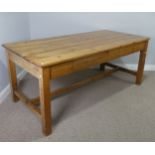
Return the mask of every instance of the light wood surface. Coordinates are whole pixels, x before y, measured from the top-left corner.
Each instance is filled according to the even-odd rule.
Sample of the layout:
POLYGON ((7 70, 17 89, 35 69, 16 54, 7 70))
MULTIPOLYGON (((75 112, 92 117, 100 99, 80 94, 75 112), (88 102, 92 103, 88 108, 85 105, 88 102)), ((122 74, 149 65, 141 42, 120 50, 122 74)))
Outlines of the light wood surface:
POLYGON ((145 42, 141 42, 139 43, 138 43, 130 45, 122 46, 119 48, 109 50, 102 52, 100 52, 96 54, 90 56, 79 58, 78 59, 63 63, 55 65, 51 67, 51 79, 54 79, 68 74, 76 72, 82 70, 86 69, 95 65, 103 63, 109 61, 113 60, 122 56, 127 56, 125 55, 131 54, 140 50, 144 49, 146 44, 145 42))
POLYGON ((146 55, 147 51, 148 43, 148 41, 145 45, 144 49, 140 50, 140 53, 138 65, 137 74, 136 80, 136 84, 139 85, 142 83, 143 77, 144 68, 146 55))
POLYGON ((40 66, 46 66, 53 65, 83 57, 86 57, 97 53, 102 52, 109 50, 118 48, 124 46, 140 42, 148 40, 148 38, 135 35, 128 34, 110 31, 108 30, 102 30, 100 31, 92 32, 73 35, 60 37, 50 38, 38 40, 29 41, 17 43, 4 44, 3 46, 6 48, 10 50, 17 55, 34 64, 40 66))
POLYGON ((13 100, 16 101, 19 99, 25 103, 31 110, 41 117, 42 123, 43 133, 48 136, 52 131, 52 119, 51 110, 50 99, 58 96, 80 87, 85 84, 89 83, 104 77, 108 76, 117 71, 122 71, 136 76, 136 84, 141 84, 142 80, 149 38, 147 37, 140 36, 116 32, 106 30, 91 32, 78 34, 67 36, 51 38, 36 40, 14 43, 9 43, 3 45, 6 49, 10 79, 13 100), (72 84, 72 85, 50 92, 50 80, 66 75, 83 70, 87 69, 100 63, 99 73, 93 76, 78 82, 72 84), (32 99, 30 99, 23 94, 22 90, 18 89, 15 65, 16 64, 37 78, 39 82, 39 97, 32 99), (107 62, 115 59, 131 54, 136 52, 140 52, 138 67, 137 71, 132 71, 119 66, 107 62), (113 69, 106 71, 107 66, 113 69))
POLYGON ((7 52, 8 65, 9 73, 10 85, 12 96, 13 101, 16 102, 19 100, 15 93, 15 91, 17 88, 17 83, 16 68, 15 64, 10 58, 10 56, 7 52))
POLYGON ((49 135, 52 131, 52 126, 51 113, 50 96, 50 72, 49 68, 45 68, 43 69, 42 70, 42 75, 39 80, 40 96, 40 104, 42 119, 42 128, 43 132, 45 135, 49 135))

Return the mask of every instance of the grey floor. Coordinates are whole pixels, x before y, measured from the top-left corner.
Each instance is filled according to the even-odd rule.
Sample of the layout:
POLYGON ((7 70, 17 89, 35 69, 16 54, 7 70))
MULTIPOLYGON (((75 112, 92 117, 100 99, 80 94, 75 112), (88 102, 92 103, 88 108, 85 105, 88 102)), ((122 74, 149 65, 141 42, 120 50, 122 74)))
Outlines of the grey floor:
MULTIPOLYGON (((21 102, 13 103, 9 94, 7 98, 0 106, 0 141, 155 141, 155 72, 146 72, 143 83, 140 87, 134 84, 134 77, 125 73, 118 72, 112 76, 85 86, 72 92, 73 93, 68 94, 53 100, 52 103, 53 129, 53 134, 47 137, 44 136, 41 131, 41 123, 38 117, 30 111, 21 102)), ((37 96, 38 92, 38 83, 36 79, 29 75, 27 75, 20 83, 21 86, 26 94, 31 97, 37 96)), ((84 77, 95 73, 97 70, 82 72, 79 74, 75 74, 71 76, 56 80, 52 84, 52 88, 63 86, 84 77)))

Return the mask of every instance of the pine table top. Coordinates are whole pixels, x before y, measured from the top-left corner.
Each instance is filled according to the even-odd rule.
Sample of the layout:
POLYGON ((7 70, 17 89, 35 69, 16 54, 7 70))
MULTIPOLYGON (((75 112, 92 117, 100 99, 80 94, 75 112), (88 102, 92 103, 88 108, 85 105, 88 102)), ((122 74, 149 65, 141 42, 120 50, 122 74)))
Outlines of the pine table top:
POLYGON ((99 30, 101 31, 90 32, 71 35, 65 36, 56 37, 41 39, 25 41, 21 42, 4 44, 3 47, 4 47, 15 54, 36 65, 41 66, 50 66, 77 59, 84 57, 85 57, 98 53, 128 45, 149 40, 149 38, 147 37, 140 36, 129 34, 117 32, 106 30, 99 30))

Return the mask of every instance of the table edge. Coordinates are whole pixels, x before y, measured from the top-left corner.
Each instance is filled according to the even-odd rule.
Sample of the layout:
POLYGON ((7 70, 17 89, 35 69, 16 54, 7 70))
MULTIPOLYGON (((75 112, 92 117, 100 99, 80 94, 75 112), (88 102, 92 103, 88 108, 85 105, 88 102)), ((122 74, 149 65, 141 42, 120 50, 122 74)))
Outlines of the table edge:
POLYGON ((72 58, 65 60, 64 60, 60 62, 51 63, 47 64, 40 64, 42 63, 38 64, 36 63, 31 61, 25 57, 22 57, 22 56, 18 54, 14 51, 6 46, 6 44, 2 44, 2 47, 6 49, 10 52, 11 52, 16 55, 20 57, 22 59, 23 59, 32 64, 39 67, 51 67, 55 65, 61 64, 67 62, 73 61, 78 59, 83 58, 97 54, 105 51, 109 51, 114 49, 123 47, 128 46, 134 44, 140 43, 142 42, 146 42, 150 40, 150 39, 149 37, 139 36, 142 37, 142 40, 133 42, 133 43, 121 45, 122 46, 117 46, 112 48, 106 49, 108 50, 99 51, 95 53, 87 54, 83 56, 75 57, 77 58, 72 58))

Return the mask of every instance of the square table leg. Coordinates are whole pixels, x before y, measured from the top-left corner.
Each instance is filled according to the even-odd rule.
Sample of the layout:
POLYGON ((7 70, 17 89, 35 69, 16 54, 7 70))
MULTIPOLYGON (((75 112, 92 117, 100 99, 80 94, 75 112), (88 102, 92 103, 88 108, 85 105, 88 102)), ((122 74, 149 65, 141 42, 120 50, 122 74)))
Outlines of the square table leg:
POLYGON ((42 68, 41 75, 39 81, 40 97, 41 110, 41 114, 42 124, 43 132, 45 135, 49 135, 52 131, 52 123, 51 114, 50 97, 50 69, 48 68, 42 68))
POLYGON ((16 68, 15 63, 11 60, 9 55, 9 53, 7 57, 8 61, 8 68, 9 72, 10 84, 12 96, 13 101, 16 102, 19 100, 17 96, 15 95, 15 91, 17 88, 17 83, 16 68))
POLYGON ((105 63, 101 63, 103 64, 100 64, 100 71, 105 71, 105 63))
POLYGON ((137 73, 136 78, 136 84, 139 85, 142 83, 143 77, 144 68, 146 56, 147 51, 147 47, 148 43, 146 43, 146 45, 145 49, 140 51, 139 60, 137 73))

